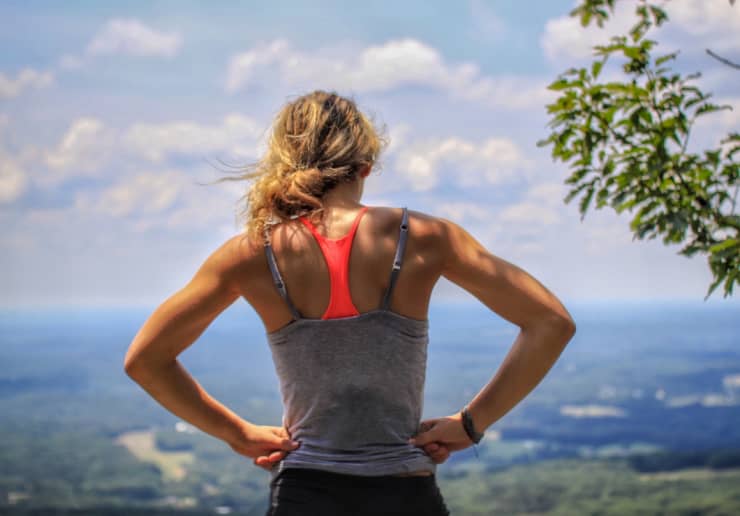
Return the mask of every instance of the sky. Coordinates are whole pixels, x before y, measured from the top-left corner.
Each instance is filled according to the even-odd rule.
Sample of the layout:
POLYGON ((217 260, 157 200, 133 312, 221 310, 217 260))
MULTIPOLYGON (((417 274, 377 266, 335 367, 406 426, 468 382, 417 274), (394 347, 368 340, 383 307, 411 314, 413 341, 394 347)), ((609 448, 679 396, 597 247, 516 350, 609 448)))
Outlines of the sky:
MULTIPOLYGON (((187 283, 202 262, 224 241, 243 230, 237 215, 246 183, 212 183, 239 165, 259 159, 273 115, 289 100, 320 87, 352 97, 391 141, 365 185, 365 205, 401 206, 458 222, 494 254, 523 268, 564 301, 702 299, 712 279, 705 258, 679 256, 678 246, 632 239, 628 213, 618 215, 607 208, 580 216, 576 201, 565 204, 567 166, 551 161, 549 149, 535 144, 548 135, 546 105, 555 98, 545 87, 567 68, 588 63, 592 46, 631 26, 633 0, 622 0, 606 27, 583 29, 569 14, 574 1, 506 2, 502 1, 248 2, 26 2, 0 2, 0 159, 0 307, 156 305, 187 283)), ((670 22, 654 34, 660 52, 681 49, 676 69, 703 72, 698 83, 720 102, 735 107, 696 124, 692 144, 698 149, 717 145, 723 135, 740 128, 739 73, 705 55, 705 47, 740 62, 740 6, 730 7, 728 0, 672 0, 666 4, 670 22)), ((432 299, 451 301, 470 299, 470 295, 442 278, 432 299)), ((719 288, 710 302, 736 303, 738 299, 723 299, 719 288)))

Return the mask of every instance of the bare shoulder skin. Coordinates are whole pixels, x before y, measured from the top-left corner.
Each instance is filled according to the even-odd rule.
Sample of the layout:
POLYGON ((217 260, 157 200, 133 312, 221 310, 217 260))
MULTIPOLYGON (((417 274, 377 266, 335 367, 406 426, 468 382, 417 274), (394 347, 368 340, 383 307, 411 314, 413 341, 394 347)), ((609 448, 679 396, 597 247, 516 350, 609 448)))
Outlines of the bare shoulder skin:
MULTIPOLYGON (((391 303, 391 309, 412 318, 426 319, 432 290, 441 275, 472 294, 495 313, 522 328, 543 320, 566 326, 572 325, 572 318, 560 301, 537 280, 525 271, 488 251, 463 228, 451 221, 410 210, 409 237, 402 267, 391 303)), ((241 296, 257 311, 268 331, 272 331, 291 321, 291 314, 275 288, 261 242, 251 242, 242 234, 230 238, 210 255, 187 284, 158 307, 141 330, 127 356, 130 362, 140 360, 145 353, 148 361, 164 362, 172 360, 197 338, 218 315, 241 296)), ((378 307, 387 283, 397 242, 400 208, 371 207, 363 217, 357 231, 350 263, 350 287, 355 305, 361 313, 378 307)), ((272 239, 279 266, 293 302, 305 317, 320 317, 328 303, 329 293, 326 266, 313 237, 297 220, 277 227, 272 239)), ((329 237, 337 238, 348 231, 353 217, 338 222, 329 237)))

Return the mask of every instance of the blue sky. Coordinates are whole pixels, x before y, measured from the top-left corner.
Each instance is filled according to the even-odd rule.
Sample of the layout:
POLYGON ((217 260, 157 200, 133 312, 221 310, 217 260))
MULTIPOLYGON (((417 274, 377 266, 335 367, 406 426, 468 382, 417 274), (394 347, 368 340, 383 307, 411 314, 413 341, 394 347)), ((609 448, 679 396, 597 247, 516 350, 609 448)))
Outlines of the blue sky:
MULTIPOLYGON (((536 148, 536 140, 547 136, 545 104, 554 97, 544 88, 561 70, 587 61, 590 47, 631 24, 631 0, 626 0, 606 28, 585 30, 567 16, 573 1, 508 2, 479 0, 468 2, 71 2, 2 2, 0 10, 0 174, 0 306, 68 305, 155 305, 185 284, 199 265, 221 242, 240 231, 235 215, 244 184, 199 185, 219 178, 219 160, 237 165, 259 157, 271 118, 288 99, 319 87, 349 95, 386 130, 391 142, 376 173, 366 182, 365 204, 402 206, 457 221, 492 252, 524 268, 564 300, 702 299, 711 278, 703 257, 688 260, 657 241, 632 241, 627 218, 602 209, 581 220, 575 203, 564 204, 566 168, 551 162, 548 149, 536 148)), ((673 0, 667 4, 671 22, 655 36, 664 51, 682 49, 678 69, 703 72, 701 85, 734 108, 696 126, 694 146, 715 145, 723 134, 740 128, 738 74, 703 54, 706 47, 740 61, 740 8, 722 0, 673 0)), ((442 279, 435 292, 436 299, 464 299, 464 292, 442 279)))

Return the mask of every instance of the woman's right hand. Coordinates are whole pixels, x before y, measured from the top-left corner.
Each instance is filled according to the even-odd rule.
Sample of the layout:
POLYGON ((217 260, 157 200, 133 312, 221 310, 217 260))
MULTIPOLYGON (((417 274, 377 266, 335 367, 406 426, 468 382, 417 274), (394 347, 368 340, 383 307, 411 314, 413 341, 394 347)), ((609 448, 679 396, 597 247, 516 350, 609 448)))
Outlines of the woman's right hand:
POLYGON ((241 426, 237 439, 229 444, 234 451, 249 458, 253 459, 254 464, 269 471, 275 463, 281 461, 289 452, 298 448, 300 443, 293 441, 286 429, 282 427, 253 425, 246 423, 241 426))
POLYGON ((450 416, 425 420, 420 423, 420 432, 413 436, 409 441, 410 444, 423 448, 425 452, 431 456, 435 463, 441 463, 445 461, 452 452, 459 451, 474 445, 463 428, 461 412, 450 416))

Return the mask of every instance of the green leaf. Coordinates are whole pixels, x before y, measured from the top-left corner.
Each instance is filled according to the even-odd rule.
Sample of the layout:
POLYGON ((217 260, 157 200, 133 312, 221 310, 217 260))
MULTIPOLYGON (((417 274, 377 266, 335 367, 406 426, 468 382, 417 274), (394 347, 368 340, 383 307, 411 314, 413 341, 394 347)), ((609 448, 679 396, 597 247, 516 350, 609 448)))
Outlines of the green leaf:
POLYGON ((604 62, 602 61, 596 61, 592 63, 591 74, 593 78, 597 78, 603 66, 604 62))
POLYGON ((722 220, 723 224, 730 226, 736 229, 740 229, 740 215, 734 214, 731 215, 723 216, 722 220))
POLYGON ((626 46, 623 48, 623 52, 626 57, 636 60, 640 60, 642 56, 641 48, 634 46, 626 46))
POLYGON ((655 59, 655 66, 659 66, 667 61, 675 59, 678 55, 680 51, 677 51, 672 53, 666 54, 655 59))
POLYGON ((657 6, 653 5, 649 5, 648 7, 650 11, 653 16, 655 25, 659 26, 663 23, 669 19, 665 11, 661 8, 657 6))
POLYGON ((592 14, 589 10, 584 10, 581 15, 581 17, 580 22, 582 27, 586 27, 588 26, 591 19, 592 14))
POLYGON ((579 210, 582 215, 581 219, 582 221, 584 217, 590 203, 595 192, 595 189, 592 185, 579 203, 579 210))
POLYGON ((733 238, 729 238, 724 241, 718 244, 714 245, 709 248, 710 253, 716 254, 726 250, 731 250, 734 248, 740 247, 740 240, 733 238))
POLYGON ((558 91, 563 90, 570 87, 572 83, 571 82, 564 79, 557 79, 557 80, 551 83, 547 88, 554 91, 558 91))
POLYGON ((732 107, 728 105, 724 105, 722 106, 710 103, 706 103, 697 108, 695 115, 697 117, 705 114, 722 110, 727 109, 732 109, 732 107))

